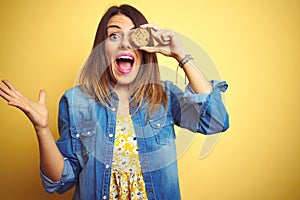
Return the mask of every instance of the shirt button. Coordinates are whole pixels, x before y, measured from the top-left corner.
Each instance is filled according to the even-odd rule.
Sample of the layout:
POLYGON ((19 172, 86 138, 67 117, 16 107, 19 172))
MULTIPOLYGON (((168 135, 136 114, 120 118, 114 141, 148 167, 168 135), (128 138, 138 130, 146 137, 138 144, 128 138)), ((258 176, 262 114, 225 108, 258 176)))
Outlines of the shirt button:
POLYGON ((113 138, 113 134, 112 134, 107 135, 111 138, 112 136, 113 138))
POLYGON ((156 124, 158 128, 159 127, 162 125, 159 123, 156 124))
POLYGON ((116 108, 115 109, 114 107, 110 109, 114 112, 116 111, 116 108))
POLYGON ((91 133, 89 130, 87 133, 88 136, 92 134, 91 133))
POLYGON ((103 199, 107 199, 107 195, 106 197, 104 194, 103 199))
POLYGON ((80 134, 78 132, 76 135, 76 138, 79 138, 80 136, 80 134))
POLYGON ((150 190, 149 193, 152 194, 153 194, 153 190, 150 190))
POLYGON ((106 167, 107 170, 110 166, 108 164, 104 167, 106 167))

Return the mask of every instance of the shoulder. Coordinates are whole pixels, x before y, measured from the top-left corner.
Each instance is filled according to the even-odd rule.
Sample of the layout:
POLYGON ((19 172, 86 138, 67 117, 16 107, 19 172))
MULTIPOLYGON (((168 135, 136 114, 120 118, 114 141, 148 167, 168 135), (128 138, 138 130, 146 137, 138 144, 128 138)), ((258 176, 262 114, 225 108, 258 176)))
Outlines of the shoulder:
POLYGON ((171 81, 167 80, 164 81, 163 80, 161 84, 163 88, 166 92, 167 92, 174 87, 174 85, 171 81))
POLYGON ((89 105, 95 101, 94 98, 89 97, 88 95, 84 93, 79 85, 76 86, 67 90, 64 94, 62 98, 63 99, 64 99, 68 102, 69 106, 84 107, 85 107, 89 105))
POLYGON ((168 80, 164 81, 162 81, 162 84, 161 82, 163 88, 165 92, 169 95, 173 93, 182 93, 182 90, 176 85, 172 82, 168 80))
POLYGON ((71 88, 67 90, 64 94, 64 96, 68 96, 66 97, 74 95, 79 95, 80 96, 84 94, 79 85, 76 86, 71 88))

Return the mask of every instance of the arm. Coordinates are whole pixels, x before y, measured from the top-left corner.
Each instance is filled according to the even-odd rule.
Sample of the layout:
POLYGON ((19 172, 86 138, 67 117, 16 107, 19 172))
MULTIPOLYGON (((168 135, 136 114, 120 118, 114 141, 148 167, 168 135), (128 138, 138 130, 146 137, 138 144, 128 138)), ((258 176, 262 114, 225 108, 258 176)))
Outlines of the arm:
MULTIPOLYGON (((220 91, 225 92, 228 84, 224 82, 213 81, 209 82, 202 72, 198 69, 193 60, 190 60, 183 65, 183 69, 189 81, 189 84, 185 93, 178 89, 172 88, 173 94, 171 98, 172 110, 177 125, 181 127, 189 129, 195 132, 200 132, 204 134, 210 134, 225 131, 229 126, 228 114, 222 100, 220 91)), ((162 29, 152 24, 147 24, 140 26, 143 28, 149 28, 153 30, 152 34, 158 45, 141 47, 140 49, 149 52, 156 52, 173 58, 180 62, 188 53, 183 46, 174 32, 170 30, 162 29)))
POLYGON ((40 90, 39 99, 36 103, 23 96, 8 80, 2 80, 5 85, 0 85, 0 96, 8 102, 8 105, 16 107, 25 113, 25 114, 29 119, 32 123, 35 129, 39 145, 40 159, 41 170, 52 180, 58 180, 61 178, 64 165, 64 160, 62 155, 56 145, 53 137, 50 130, 48 120, 48 112, 46 106, 46 93, 44 90, 40 90))
POLYGON ((68 104, 67 99, 64 95, 60 100, 59 107, 58 124, 59 128, 60 138, 56 142, 57 147, 62 154, 64 158, 64 164, 63 169, 60 180, 53 179, 46 174, 41 169, 41 178, 45 191, 49 193, 57 192, 61 194, 67 191, 75 185, 79 175, 80 171, 80 166, 79 161, 76 155, 73 150, 72 140, 70 132, 69 119, 68 104))
MULTIPOLYGON (((183 69, 189 81, 189 83, 191 87, 195 92, 196 94, 207 93, 211 93, 212 91, 212 86, 211 84, 204 75, 198 68, 195 64, 193 60, 191 60, 184 64, 183 69)), ((186 54, 178 55, 176 59, 179 63, 182 60, 187 53, 186 54)))

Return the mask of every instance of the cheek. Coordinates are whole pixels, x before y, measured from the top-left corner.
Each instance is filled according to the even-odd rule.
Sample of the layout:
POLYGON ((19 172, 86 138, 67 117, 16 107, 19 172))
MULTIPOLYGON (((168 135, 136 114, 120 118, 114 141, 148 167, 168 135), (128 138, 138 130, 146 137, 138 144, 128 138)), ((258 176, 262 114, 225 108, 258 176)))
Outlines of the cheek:
POLYGON ((111 47, 112 49, 111 45, 110 45, 106 43, 105 46, 105 53, 107 58, 110 58, 111 56, 111 51, 112 53, 111 47))
POLYGON ((111 60, 114 56, 114 51, 115 53, 118 46, 118 44, 116 42, 114 43, 108 41, 108 42, 105 43, 105 51, 106 57, 110 59, 111 60))

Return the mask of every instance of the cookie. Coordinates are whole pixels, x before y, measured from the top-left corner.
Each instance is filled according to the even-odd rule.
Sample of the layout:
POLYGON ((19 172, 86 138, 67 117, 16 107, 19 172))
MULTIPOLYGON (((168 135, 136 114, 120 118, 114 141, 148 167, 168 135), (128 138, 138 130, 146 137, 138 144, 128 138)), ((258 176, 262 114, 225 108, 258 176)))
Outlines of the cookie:
POLYGON ((136 47, 147 46, 150 42, 150 34, 148 30, 143 28, 137 28, 133 30, 130 35, 130 39, 132 42, 136 47))

